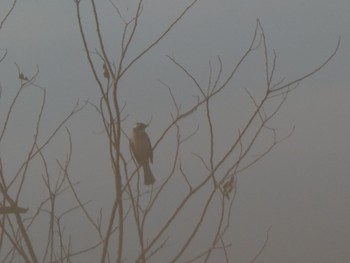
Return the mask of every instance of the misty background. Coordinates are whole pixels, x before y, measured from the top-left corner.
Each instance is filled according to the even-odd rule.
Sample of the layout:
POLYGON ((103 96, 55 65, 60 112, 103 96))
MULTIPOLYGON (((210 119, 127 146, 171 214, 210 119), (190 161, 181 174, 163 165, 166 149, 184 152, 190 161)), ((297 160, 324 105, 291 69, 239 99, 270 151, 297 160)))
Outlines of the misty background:
MULTIPOLYGON (((341 35, 341 46, 336 56, 320 72, 303 82, 292 92, 272 123, 281 137, 285 136, 295 127, 293 135, 279 145, 261 161, 238 176, 238 191, 233 209, 231 238, 233 258, 238 262, 249 262, 265 241, 267 229, 271 226, 267 247, 257 262, 347 262, 350 257, 350 143, 348 136, 350 132, 350 2, 346 0, 252 0, 248 1, 232 0, 200 0, 159 45, 152 50, 122 78, 121 97, 127 103, 122 115, 127 116, 123 129, 129 133, 134 122, 151 122, 148 133, 153 143, 171 120, 170 113, 174 110, 167 88, 158 81, 161 80, 171 87, 177 100, 185 107, 195 100, 196 90, 190 80, 171 63, 167 56, 173 56, 204 84, 208 81, 209 61, 218 68, 217 56, 221 57, 226 75, 246 50, 253 36, 256 21, 259 17, 266 34, 270 55, 275 50, 277 57, 276 79, 288 82, 311 71, 322 63, 336 47, 337 40, 341 35)), ((36 83, 47 90, 46 106, 40 134, 45 138, 71 110, 78 99, 82 104, 86 99, 97 104, 99 94, 86 60, 78 28, 74 1, 20 0, 0 33, 0 56, 7 49, 7 58, 0 65, 0 82, 3 90, 0 105, 0 121, 19 85, 16 62, 26 75, 34 74, 38 65, 40 71, 36 83)), ((99 208, 110 209, 113 190, 111 167, 109 163, 106 136, 100 133, 103 127, 94 108, 88 106, 67 123, 73 138, 73 152, 70 173, 73 179, 81 182, 77 189, 83 200, 92 200, 88 207, 98 215, 99 208)), ((220 95, 213 100, 215 128, 218 137, 216 147, 218 154, 225 146, 225 141, 236 133, 254 108, 244 89, 259 97, 264 90, 263 52, 258 52, 247 60, 240 69, 225 96, 220 95)), ((40 91, 31 86, 19 99, 4 143, 0 145, 5 172, 11 174, 26 156, 26 150, 32 141, 36 117, 40 109, 40 91)), ((186 6, 189 1, 149 0, 144 2, 140 25, 131 53, 136 55, 161 33, 186 6)), ((108 52, 117 58, 122 26, 109 2, 101 0, 97 4, 108 52)), ((41 176, 34 165, 31 169, 31 179, 26 181, 24 195, 32 197, 20 200, 20 206, 31 208, 48 195, 42 188, 41 176)), ((51 159, 52 172, 57 172, 56 159, 64 160, 69 147, 64 129, 45 151, 51 159)), ((170 154, 172 142, 170 138, 161 144, 154 154, 153 172, 160 182, 170 154)), ((83 23, 89 40, 97 44, 94 34, 95 29, 89 1, 82 0, 83 23)), ((207 145, 203 145, 207 134, 199 132, 197 137, 187 147, 191 151, 205 154, 207 145)), ((186 132, 193 131, 203 116, 196 114, 183 124, 186 132)), ((121 10, 131 19, 134 9, 134 3, 120 3, 121 10)), ((187 171, 201 164, 188 155, 183 156, 187 171)), ((170 207, 180 190, 174 181, 174 190, 166 198, 170 207)), ((66 224, 75 224, 80 221, 77 216, 66 224)), ((8 9, 0 10, 0 16, 8 9)), ((66 195, 67 203, 72 196, 66 195)))

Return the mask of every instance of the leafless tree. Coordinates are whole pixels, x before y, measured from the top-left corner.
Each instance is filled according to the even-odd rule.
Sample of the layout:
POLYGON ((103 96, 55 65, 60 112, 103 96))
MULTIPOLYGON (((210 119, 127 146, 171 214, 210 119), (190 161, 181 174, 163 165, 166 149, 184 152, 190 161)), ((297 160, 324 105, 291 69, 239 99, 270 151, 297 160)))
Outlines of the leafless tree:
MULTIPOLYGON (((86 103, 80 104, 78 101, 71 111, 67 115, 46 138, 41 135, 42 118, 44 111, 46 99, 46 90, 40 86, 36 84, 36 79, 39 73, 39 68, 37 68, 35 73, 30 76, 23 72, 16 63, 18 74, 18 88, 7 109, 3 109, 1 116, 0 137, 0 145, 3 145, 7 138, 9 127, 16 119, 15 109, 18 104, 19 99, 29 87, 34 88, 33 93, 36 93, 40 100, 37 118, 34 120, 35 124, 34 130, 28 130, 33 136, 33 140, 29 144, 29 148, 23 147, 25 154, 25 158, 19 161, 19 165, 16 171, 8 172, 2 158, 4 153, 1 151, 0 162, 0 192, 2 197, 2 201, 0 207, 0 246, 1 262, 12 262, 19 259, 25 262, 54 262, 55 254, 58 250, 61 254, 57 257, 62 258, 66 255, 69 248, 63 241, 63 236, 61 231, 60 218, 66 213, 75 208, 70 207, 67 212, 60 214, 55 214, 55 204, 58 196, 70 189, 74 187, 67 176, 67 171, 70 161, 70 157, 71 149, 68 149, 67 160, 61 164, 61 171, 58 177, 52 176, 52 178, 56 178, 55 182, 52 182, 46 160, 43 151, 71 117, 83 109, 86 103), (48 192, 48 198, 42 201, 38 208, 31 209, 31 215, 27 215, 28 209, 20 206, 23 195, 25 184, 30 178, 29 171, 29 167, 36 159, 40 159, 42 170, 42 177, 48 192), (44 252, 41 260, 35 247, 36 242, 30 235, 31 228, 38 218, 47 213, 50 217, 50 223, 41 229, 47 229, 47 242, 44 242, 44 252), (56 243, 58 248, 53 248, 56 243)), ((15 8, 18 1, 14 0, 10 8, 0 20, 0 31, 15 8)), ((0 60, 0 63, 6 59, 7 53, 6 49, 0 60)), ((68 128, 67 131, 69 144, 71 147, 70 134, 68 128)))
MULTIPOLYGON (((72 262, 80 254, 99 253, 100 262, 156 262, 163 252, 167 250, 167 262, 211 262, 214 255, 220 255, 224 262, 233 262, 229 252, 231 248, 228 232, 232 225, 231 218, 237 187, 237 176, 263 158, 280 142, 289 137, 293 130, 281 136, 271 124, 271 120, 281 108, 291 92, 304 80, 322 69, 337 53, 340 43, 340 38, 332 53, 326 57, 323 63, 304 75, 288 82, 276 80, 277 55, 273 52, 271 57, 262 24, 257 19, 250 43, 238 61, 230 61, 231 67, 224 68, 222 58, 209 62, 208 78, 205 84, 195 77, 194 70, 188 68, 173 56, 168 56, 169 62, 181 71, 182 76, 188 79, 197 93, 191 105, 185 109, 181 108, 182 103, 176 99, 172 88, 163 80, 159 81, 168 91, 170 101, 174 108, 165 127, 153 144, 154 153, 171 136, 175 142, 172 147, 171 161, 165 176, 158 178, 154 186, 145 188, 139 179, 140 170, 129 151, 125 151, 122 145, 129 141, 129 132, 124 131, 124 120, 129 117, 122 115, 126 104, 120 94, 124 87, 121 80, 132 73, 132 68, 151 50, 157 48, 158 44, 200 0, 192 0, 164 31, 139 53, 134 56, 129 50, 137 35, 144 4, 142 0, 137 0, 132 18, 126 19, 117 3, 110 1, 123 28, 119 43, 112 43, 120 49, 118 55, 108 53, 106 47, 109 39, 104 37, 97 6, 95 0, 86 1, 74 0, 77 21, 87 61, 96 84, 100 99, 98 103, 87 102, 81 105, 77 103, 65 119, 60 122, 48 138, 39 142, 41 119, 45 106, 45 90, 34 82, 39 71, 29 77, 18 68, 19 88, 7 112, 5 121, 1 123, 0 142, 6 139, 6 129, 13 116, 13 109, 24 88, 30 86, 36 88, 42 99, 32 143, 26 158, 12 178, 7 177, 0 158, 0 191, 3 197, 0 224, 2 230, 0 238, 0 257, 5 263, 19 259, 29 262, 72 262), (73 141, 69 129, 66 129, 68 148, 65 161, 56 161, 61 170, 58 176, 52 176, 43 150, 73 115, 80 111, 87 104, 94 108, 100 117, 108 144, 108 153, 113 173, 104 179, 114 183, 113 204, 106 219, 100 213, 97 220, 86 207, 86 202, 81 199, 69 173, 73 141), (247 58, 258 52, 263 53, 265 81, 261 85, 262 96, 255 96, 246 88, 246 94, 254 109, 244 123, 236 131, 230 130, 233 139, 226 143, 226 148, 219 151, 216 145, 220 139, 216 134, 216 120, 213 116, 214 98, 226 92, 232 85, 233 79, 247 58), (25 180, 28 176, 28 166, 35 159, 39 160, 43 169, 42 177, 48 196, 31 215, 19 203, 25 180), (64 230, 65 226, 61 218, 78 210, 83 212, 83 217, 95 232, 97 237, 90 247, 74 250, 71 241, 64 230), (181 177, 179 196, 166 211, 160 224, 151 227, 151 221, 157 214, 173 184, 174 177, 181 177), (35 250, 39 246, 30 235, 30 227, 42 217, 49 218, 48 225, 42 225, 47 236, 42 249, 35 250), (204 131, 209 135, 202 143, 207 150, 206 154, 189 151, 184 145, 204 131), (183 121, 199 113, 204 116, 206 121, 189 133, 183 129, 183 121), (72 193, 76 203, 63 212, 57 213, 55 206, 68 191, 72 193), (185 154, 199 162, 198 170, 203 175, 199 178, 192 178, 187 165, 181 158, 185 154), (94 29, 85 27, 81 5, 87 5, 91 8, 95 25, 94 29), (265 135, 272 139, 257 155, 252 154, 258 141, 265 135), (205 245, 191 249, 204 233, 207 239, 205 245), (95 34, 99 44, 95 46, 86 37, 87 32, 95 34), (182 215, 191 213, 191 222, 183 222, 182 215), (186 231, 174 237, 174 233, 181 228, 186 223, 186 231), (8 245, 6 250, 1 246, 5 241, 8 245), (129 241, 133 244, 132 249, 126 245, 129 241)), ((250 262, 255 261, 265 248, 268 240, 268 234, 266 241, 250 262)), ((0 29, 15 5, 15 0, 12 8, 2 21, 0 29)))

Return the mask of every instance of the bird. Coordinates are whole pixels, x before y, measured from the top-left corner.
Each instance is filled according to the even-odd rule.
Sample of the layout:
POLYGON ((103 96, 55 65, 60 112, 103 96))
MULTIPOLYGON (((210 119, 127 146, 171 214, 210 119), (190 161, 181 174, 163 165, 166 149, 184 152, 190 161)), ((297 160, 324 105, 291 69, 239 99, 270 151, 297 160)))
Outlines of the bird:
POLYGON ((129 141, 132 154, 138 165, 142 166, 144 174, 144 185, 151 185, 156 181, 150 168, 150 164, 149 162, 153 163, 153 152, 151 143, 149 137, 145 131, 148 126, 148 124, 138 122, 134 126, 132 130, 132 134, 129 141))

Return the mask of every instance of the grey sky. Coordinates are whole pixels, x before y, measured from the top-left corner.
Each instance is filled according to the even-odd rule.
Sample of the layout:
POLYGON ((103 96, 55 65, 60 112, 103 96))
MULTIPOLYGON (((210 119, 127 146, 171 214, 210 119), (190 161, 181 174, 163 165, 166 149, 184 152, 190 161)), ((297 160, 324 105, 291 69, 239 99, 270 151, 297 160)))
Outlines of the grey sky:
MULTIPOLYGON (((276 78, 290 80, 297 78, 321 64, 333 51, 340 35, 342 39, 338 54, 324 69, 302 83, 291 95, 273 122, 282 136, 296 126, 294 134, 270 153, 266 158, 239 177, 239 191, 234 208, 232 241, 237 262, 248 262, 259 249, 264 240, 267 229, 271 226, 270 241, 259 262, 308 263, 348 262, 350 255, 350 139, 350 128, 350 0, 201 0, 162 42, 133 67, 123 80, 121 94, 127 102, 125 128, 128 132, 133 122, 153 120, 148 131, 153 142, 160 134, 159 129, 166 127, 170 120, 170 113, 173 109, 167 90, 159 83, 158 78, 171 86, 177 99, 185 105, 192 101, 196 90, 165 55, 172 55, 205 84, 208 78, 209 60, 217 66, 216 56, 221 56, 225 70, 236 62, 246 49, 253 35, 256 18, 259 18, 264 28, 271 54, 274 48, 277 55, 276 78)), ((77 26, 73 1, 28 0, 19 2, 14 12, 0 32, 0 56, 7 48, 8 56, 0 66, 0 81, 3 87, 0 110, 7 107, 6 99, 13 97, 17 83, 15 61, 27 75, 34 73, 38 64, 40 71, 37 83, 47 89, 47 102, 43 134, 48 133, 70 111, 77 99, 97 102, 98 91, 88 68, 77 26)), ((110 182, 104 174, 109 172, 108 160, 103 160, 106 142, 103 135, 96 135, 102 128, 96 112, 90 107, 72 119, 68 125, 72 132, 74 146, 71 172, 75 179, 82 182, 81 193, 84 198, 95 200, 92 206, 108 208, 110 182)), ((216 98, 217 107, 227 109, 216 119, 218 135, 227 136, 224 126, 227 119, 241 123, 252 105, 242 88, 246 88, 258 95, 261 88, 261 55, 253 55, 241 69, 226 96, 216 98)), ((137 43, 131 47, 131 54, 136 54, 162 32, 188 1, 148 0, 145 5, 140 22, 142 28, 136 33, 137 43)), ((9 161, 8 171, 14 167, 24 142, 33 136, 22 127, 30 127, 38 111, 38 91, 28 92, 28 96, 23 96, 16 112, 16 123, 11 124, 6 144, 1 145, 1 157, 9 161)), ((100 15, 109 52, 118 54, 119 20, 111 18, 114 12, 107 0, 97 0, 100 14, 106 14, 106 20, 100 15)), ((94 27, 88 0, 82 0, 83 21, 89 37, 93 42, 94 27)), ((64 142, 58 151, 56 147, 67 140, 63 131, 47 152, 56 158, 63 158, 68 145, 64 142)), ((154 174, 161 174, 162 167, 157 167, 157 162, 166 162, 167 145, 160 145, 155 154, 154 174)), ((34 191, 33 200, 23 200, 24 207, 46 195, 35 190, 37 185, 28 183, 28 191, 34 191)), ((194 116, 194 123, 184 123, 190 131, 198 121, 194 116)), ((190 145, 197 151, 203 151, 201 144, 190 145)), ((225 148, 225 142, 219 140, 217 144, 225 148)), ((127 12, 126 5, 121 4, 122 11, 127 12)), ((233 132, 240 128, 232 123, 233 132)), ((176 195, 176 190, 168 196, 176 195)))

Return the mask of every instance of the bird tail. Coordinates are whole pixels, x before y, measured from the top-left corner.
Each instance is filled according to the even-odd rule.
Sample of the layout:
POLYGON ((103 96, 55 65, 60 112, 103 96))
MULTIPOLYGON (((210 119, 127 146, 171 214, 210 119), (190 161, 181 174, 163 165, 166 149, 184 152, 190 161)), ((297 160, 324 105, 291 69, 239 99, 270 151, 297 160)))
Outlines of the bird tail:
POLYGON ((144 177, 144 184, 147 185, 152 185, 155 181, 155 179, 153 175, 148 162, 147 162, 143 165, 144 177))

